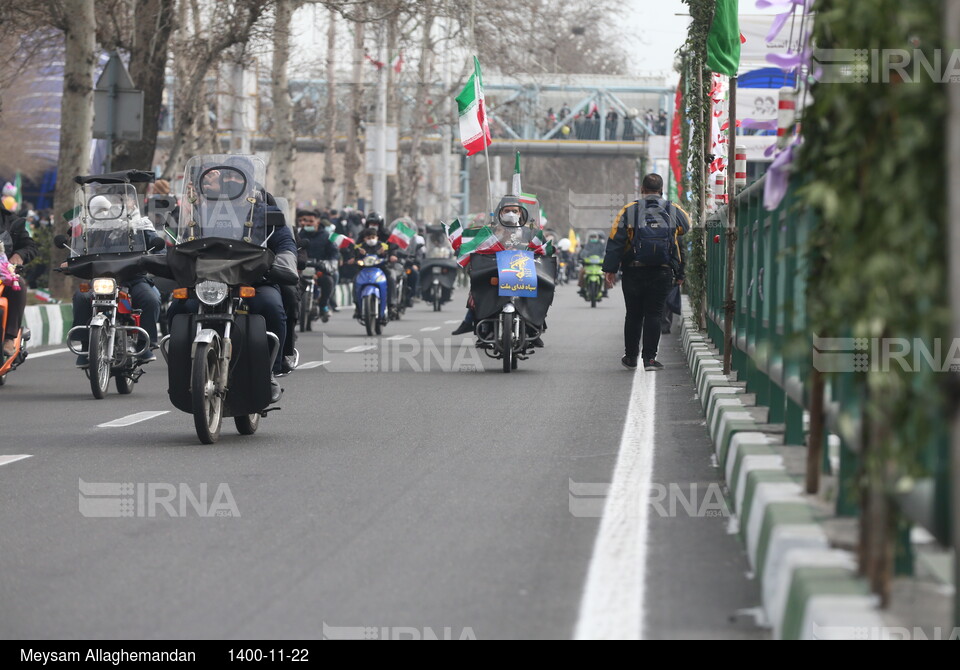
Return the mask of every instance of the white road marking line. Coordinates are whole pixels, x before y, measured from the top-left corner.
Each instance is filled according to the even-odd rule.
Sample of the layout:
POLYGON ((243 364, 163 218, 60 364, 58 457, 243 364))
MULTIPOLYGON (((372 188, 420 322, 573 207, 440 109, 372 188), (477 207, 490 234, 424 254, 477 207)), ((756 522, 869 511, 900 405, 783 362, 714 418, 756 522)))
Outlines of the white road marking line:
POLYGON ((154 418, 169 413, 169 409, 164 411, 146 411, 137 413, 98 425, 99 428, 125 427, 154 418))
POLYGON ((445 325, 453 325, 461 323, 461 321, 457 320, 449 320, 444 322, 445 325))
POLYGON ((420 328, 421 332, 426 332, 437 331, 441 329, 442 328, 438 326, 436 327, 426 327, 421 329, 420 328))
POLYGON ((405 339, 406 339, 412 336, 409 335, 395 335, 397 336, 392 336, 384 339, 387 341, 393 341, 405 339))
POLYGON ((655 400, 656 373, 648 374, 641 372, 634 376, 631 397, 617 461, 589 568, 575 633, 575 639, 642 639, 644 634, 646 562, 647 558, 649 501, 654 462, 655 400))
POLYGON ((28 358, 33 359, 55 355, 71 351, 67 348, 53 350, 38 352, 29 352, 28 358))
POLYGON ((8 464, 28 458, 33 457, 30 455, 0 455, 0 466, 8 464))
POLYGON ((362 345, 360 346, 356 346, 348 349, 343 352, 345 353, 358 353, 366 351, 375 349, 377 345, 362 345))
POLYGON ((331 361, 313 361, 301 364, 295 370, 304 370, 313 369, 327 364, 331 361))

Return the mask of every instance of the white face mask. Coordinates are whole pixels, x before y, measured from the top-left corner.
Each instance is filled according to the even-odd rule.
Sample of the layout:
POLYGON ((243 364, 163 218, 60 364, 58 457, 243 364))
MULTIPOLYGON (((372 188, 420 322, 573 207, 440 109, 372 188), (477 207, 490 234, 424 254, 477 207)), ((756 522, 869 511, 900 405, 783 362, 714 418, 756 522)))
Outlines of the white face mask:
POLYGON ((379 241, 378 239, 368 239, 364 241, 367 246, 369 247, 373 247, 378 245, 379 241))
POLYGON ((502 213, 500 216, 500 221, 505 225, 509 226, 513 226, 517 225, 520 221, 520 214, 516 213, 502 213))
POLYGON ((331 225, 326 226, 326 231, 331 234, 335 232, 336 228, 335 225, 331 224, 331 225))

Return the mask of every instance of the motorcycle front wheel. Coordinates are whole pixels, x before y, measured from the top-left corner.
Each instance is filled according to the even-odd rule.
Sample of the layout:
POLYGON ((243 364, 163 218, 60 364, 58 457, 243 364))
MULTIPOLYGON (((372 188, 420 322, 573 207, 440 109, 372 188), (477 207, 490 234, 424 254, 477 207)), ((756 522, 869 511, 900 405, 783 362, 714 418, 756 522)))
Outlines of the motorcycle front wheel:
POLYGON ((191 385, 193 415, 197 434, 203 444, 214 444, 219 438, 222 422, 223 399, 217 392, 216 383, 220 376, 220 367, 221 363, 217 349, 209 343, 201 343, 197 345, 193 363, 191 385))
POLYGON ((301 333, 305 332, 310 329, 311 314, 313 297, 312 294, 312 288, 308 287, 301 298, 300 310, 299 327, 301 333))
POLYGON ((510 373, 515 367, 514 362, 513 339, 514 322, 515 316, 513 313, 503 313, 501 321, 502 328, 501 339, 501 343, 503 366, 503 373, 510 373))
POLYGON ((89 374, 91 390, 95 399, 103 399, 108 391, 109 385, 112 360, 112 351, 110 351, 110 340, 109 335, 102 326, 90 326, 89 331, 89 374))
POLYGON ((378 322, 379 316, 379 312, 373 295, 368 295, 363 298, 363 316, 367 335, 371 337, 374 335, 374 327, 378 322))

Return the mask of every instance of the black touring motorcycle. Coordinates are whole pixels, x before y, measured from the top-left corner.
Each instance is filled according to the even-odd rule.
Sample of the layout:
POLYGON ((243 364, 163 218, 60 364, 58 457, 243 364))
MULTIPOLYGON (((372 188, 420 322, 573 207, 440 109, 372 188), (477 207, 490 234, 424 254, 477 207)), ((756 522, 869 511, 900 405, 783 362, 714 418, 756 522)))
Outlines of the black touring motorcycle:
POLYGON ((218 441, 223 417, 233 417, 239 434, 254 434, 273 399, 271 368, 281 345, 276 334, 268 331, 263 316, 248 313, 245 301, 255 296, 254 285, 262 280, 273 264, 274 254, 265 245, 270 235, 285 224, 281 211, 265 206, 263 186, 265 175, 264 162, 255 156, 204 155, 195 157, 187 163, 176 246, 167 253, 168 269, 180 288, 177 297, 189 298, 187 312, 193 302, 197 313, 179 313, 172 319, 169 335, 161 340, 160 349, 168 364, 169 394, 174 407, 193 415, 197 435, 205 445, 218 441))

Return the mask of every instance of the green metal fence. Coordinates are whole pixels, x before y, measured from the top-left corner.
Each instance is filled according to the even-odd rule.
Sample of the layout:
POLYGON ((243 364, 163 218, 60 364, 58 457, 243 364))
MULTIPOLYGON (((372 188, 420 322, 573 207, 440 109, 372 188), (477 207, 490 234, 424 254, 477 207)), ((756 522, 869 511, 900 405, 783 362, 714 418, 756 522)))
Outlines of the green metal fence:
MULTIPOLYGON (((807 244, 816 224, 815 214, 797 204, 794 187, 775 211, 765 211, 763 204, 763 178, 738 194, 732 369, 746 385, 747 392, 756 394, 757 404, 769 407, 769 423, 782 425, 786 445, 807 445, 813 366, 824 375, 823 445, 827 445, 829 435, 839 440, 839 472, 832 473, 828 449, 824 447, 821 471, 838 476, 836 511, 841 517, 858 514, 856 482, 859 474, 858 455, 861 451, 865 391, 862 367, 867 356, 863 343, 839 326, 836 332, 812 334, 807 320, 807 278, 811 267, 807 244)), ((948 542, 949 514, 948 435, 945 427, 925 449, 924 464, 931 475, 927 482, 919 482, 912 495, 898 501, 905 516, 929 529, 940 541, 948 542)), ((726 207, 707 219, 706 332, 723 354, 728 230, 726 207)), ((909 562, 900 562, 898 572, 909 572, 909 562)), ((900 547, 909 552, 909 543, 903 540, 900 547)))

